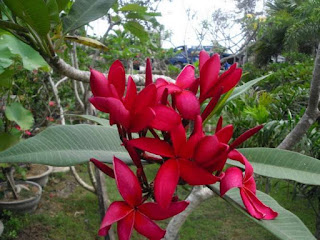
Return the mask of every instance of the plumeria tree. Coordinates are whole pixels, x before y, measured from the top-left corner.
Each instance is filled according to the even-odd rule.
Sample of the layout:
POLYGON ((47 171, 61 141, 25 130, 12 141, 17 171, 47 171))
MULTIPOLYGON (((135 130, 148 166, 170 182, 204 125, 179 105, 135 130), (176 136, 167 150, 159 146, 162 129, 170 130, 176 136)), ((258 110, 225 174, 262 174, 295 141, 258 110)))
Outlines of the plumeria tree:
POLYGON ((222 117, 219 118, 214 135, 205 136, 202 124, 213 112, 222 94, 229 92, 240 80, 242 71, 235 64, 227 71, 219 77, 220 65, 220 59, 218 54, 211 57, 203 50, 200 54, 200 77, 196 79, 194 66, 188 65, 181 71, 174 84, 160 78, 152 83, 151 63, 147 60, 145 88, 137 94, 135 82, 129 77, 126 92, 125 88, 125 71, 120 61, 115 61, 111 67, 107 78, 101 73, 91 69, 91 88, 94 96, 89 100, 98 109, 109 114, 110 124, 117 126, 120 138, 137 169, 137 176, 120 160, 114 156, 113 169, 95 159, 90 159, 97 167, 109 176, 115 179, 119 191, 125 202, 115 202, 111 204, 102 223, 99 231, 99 235, 106 235, 112 223, 118 222, 118 234, 120 239, 129 239, 132 231, 132 226, 141 234, 151 239, 162 239, 166 233, 151 221, 160 220, 173 216, 187 208, 188 202, 179 202, 179 197, 176 193, 177 185, 186 183, 193 186, 221 183, 220 192, 221 196, 231 189, 236 187, 240 189, 240 195, 247 210, 254 218, 270 220, 276 218, 278 214, 259 200, 256 195, 256 187, 253 175, 253 169, 249 161, 235 148, 248 138, 259 131, 264 126, 258 126, 245 132, 229 144, 233 134, 233 125, 223 126, 222 117), (144 171, 142 161, 159 164, 159 169, 154 180, 149 182, 144 171), (240 168, 234 167, 229 168, 224 172, 227 158, 237 161, 242 164, 245 171, 244 175, 240 168), (201 113, 199 105, 207 99, 211 99, 208 105, 201 113), (152 137, 145 137, 148 132, 152 133, 152 137), (197 98, 197 94, 200 85, 200 94, 197 98), (138 133, 136 139, 132 133, 138 133), (146 202, 151 197, 151 202, 146 202))

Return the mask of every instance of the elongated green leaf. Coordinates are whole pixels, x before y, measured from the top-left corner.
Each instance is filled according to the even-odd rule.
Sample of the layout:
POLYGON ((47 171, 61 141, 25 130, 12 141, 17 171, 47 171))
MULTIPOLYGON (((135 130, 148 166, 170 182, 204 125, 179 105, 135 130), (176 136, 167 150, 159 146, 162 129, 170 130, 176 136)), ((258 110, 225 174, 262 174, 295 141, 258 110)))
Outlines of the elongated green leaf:
POLYGON ((76 42, 81 44, 84 45, 94 48, 99 49, 104 51, 108 51, 109 49, 109 48, 100 42, 95 39, 90 38, 86 37, 78 36, 66 36, 65 39, 67 40, 76 42))
POLYGON ((268 74, 268 75, 263 76, 253 80, 247 82, 242 85, 235 88, 232 94, 228 99, 227 102, 231 101, 231 100, 236 98, 245 92, 254 85, 263 80, 271 75, 272 74, 268 74))
MULTIPOLYGON (((254 172, 260 175, 274 178, 291 180, 305 184, 312 185, 320 185, 320 160, 307 156, 303 155, 299 153, 285 150, 268 148, 243 148, 238 150, 245 155, 252 165, 254 169, 254 172)), ((235 161, 228 161, 228 163, 241 167, 244 166, 235 161)))
POLYGON ((1 67, 5 68, 11 65, 13 62, 10 58, 15 58, 17 55, 21 57, 22 63, 24 68, 28 70, 32 70, 40 68, 48 69, 49 67, 42 57, 35 50, 12 35, 5 33, 1 32, 0 35, 0 74, 1 72, 1 67), (4 61, 2 63, 2 57, 4 61))
POLYGON ((105 162, 111 163, 114 155, 115 156, 128 163, 132 163, 124 147, 121 146, 117 130, 115 128, 109 127, 80 124, 79 125, 69 126, 58 126, 50 127, 34 137, 33 137, 21 142, 7 150, 0 153, 0 162, 3 163, 25 162, 45 164, 55 166, 70 166, 86 162, 88 162, 90 158, 95 158, 105 162))
POLYGON ((46 6, 45 1, 41 0, 4 0, 5 3, 10 10, 17 16, 23 20, 33 28, 39 35, 44 36, 49 32, 50 28, 50 24, 49 19, 48 10, 46 6))
POLYGON ((67 33, 78 28, 107 14, 107 13, 114 2, 116 0, 76 0, 74 4, 72 6, 69 13, 66 17, 63 18, 63 33, 67 33))
POLYGON ((147 8, 138 4, 128 4, 126 5, 120 9, 119 10, 123 12, 131 11, 138 12, 146 12, 147 8))
POLYGON ((20 103, 16 102, 15 102, 10 105, 6 107, 5 114, 8 119, 8 120, 16 122, 19 126, 20 126, 21 130, 27 130, 31 128, 34 122, 34 119, 32 113, 28 110, 23 107, 20 103))
POLYGON ((53 25, 58 24, 60 22, 59 13, 59 8, 56 0, 48 0, 46 6, 47 4, 48 13, 50 21, 53 25))
POLYGON ((132 33, 132 34, 140 39, 140 41, 144 41, 148 40, 148 34, 145 30, 143 26, 139 23, 135 21, 129 21, 124 24, 124 28, 128 31, 132 33))
POLYGON ((77 117, 92 121, 99 124, 99 125, 111 127, 109 123, 109 120, 100 118, 95 116, 89 115, 79 115, 73 114, 69 114, 66 116, 77 117))
MULTIPOLYGON (((259 191, 257 191, 257 197, 264 203, 269 206, 279 214, 277 218, 273 220, 258 220, 250 216, 244 208, 238 189, 232 189, 223 197, 226 201, 235 207, 243 213, 248 217, 272 233, 280 239, 285 240, 311 240, 315 238, 309 230, 299 218, 289 211, 280 206, 273 198, 266 194, 259 191)), ((211 188, 219 195, 219 187, 217 183, 211 188)))

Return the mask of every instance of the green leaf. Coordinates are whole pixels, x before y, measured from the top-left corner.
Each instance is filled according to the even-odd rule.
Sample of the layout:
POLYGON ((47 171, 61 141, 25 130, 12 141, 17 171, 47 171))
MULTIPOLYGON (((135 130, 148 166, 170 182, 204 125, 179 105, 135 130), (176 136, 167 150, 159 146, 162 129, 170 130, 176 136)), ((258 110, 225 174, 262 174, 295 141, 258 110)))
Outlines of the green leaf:
MULTIPOLYGON (((252 165, 254 169, 254 172, 260 175, 273 178, 291 180, 305 184, 312 185, 320 185, 320 160, 307 156, 303 155, 299 153, 285 150, 269 148, 243 148, 238 150, 245 155, 252 165)), ((237 166, 242 167, 244 166, 235 161, 228 161, 228 163, 237 166)))
POLYGON ((130 11, 143 13, 146 12, 147 8, 138 4, 128 4, 126 5, 120 9, 119 10, 123 12, 127 12, 130 11))
POLYGON ((0 133, 0 152, 3 151, 19 142, 20 138, 20 135, 15 135, 7 133, 0 133))
POLYGON ((88 162, 90 158, 95 158, 105 162, 111 163, 114 155, 127 163, 131 163, 131 160, 124 147, 121 146, 118 134, 117 129, 111 127, 97 126, 93 125, 79 124, 80 125, 69 126, 71 125, 49 127, 45 130, 34 137, 28 139, 19 143, 11 148, 1 153, 0 154, 0 163, 6 163, 25 162, 45 164, 55 166, 70 166, 86 162, 88 162))
POLYGON ((77 117, 92 121, 99 124, 99 125, 106 126, 110 127, 109 120, 100 118, 95 116, 89 115, 81 115, 71 114, 67 114, 69 115, 65 115, 68 116, 77 117))
MULTIPOLYGON (((258 220, 250 216, 245 209, 239 193, 239 189, 232 189, 222 198, 239 210, 252 220, 257 223, 276 236, 280 239, 285 240, 311 240, 315 238, 309 230, 299 218, 289 211, 280 206, 273 198, 266 194, 259 191, 257 191, 257 197, 264 203, 269 206, 279 214, 277 218, 273 220, 258 220)), ((218 184, 209 186, 219 195, 219 188, 218 184)))
POLYGON ((46 4, 47 6, 50 22, 55 25, 60 23, 59 12, 60 12, 59 9, 58 5, 56 0, 48 0, 46 4))
POLYGON ((148 40, 149 37, 147 32, 145 30, 143 26, 139 23, 135 21, 129 21, 124 24, 124 28, 128 31, 132 33, 132 34, 140 39, 140 41, 144 42, 148 40))
POLYGON ((232 94, 228 99, 226 102, 232 101, 231 100, 236 98, 245 92, 254 85, 264 79, 270 76, 272 74, 268 74, 268 75, 263 76, 253 80, 247 82, 242 85, 235 88, 232 94))
POLYGON ((9 9, 17 16, 23 20, 35 30, 39 35, 44 36, 49 32, 50 28, 49 18, 47 6, 43 0, 4 0, 4 2, 9 9))
POLYGON ((23 107, 20 103, 16 102, 15 102, 8 106, 6 106, 5 113, 6 116, 8 120, 16 122, 19 126, 20 126, 21 130, 27 130, 31 128, 34 122, 34 119, 32 113, 28 110, 23 107))
POLYGON ((32 48, 15 37, 13 35, 1 32, 0 35, 0 73, 4 71, 4 67, 5 68, 9 67, 13 62, 11 59, 16 57, 17 55, 21 57, 22 61, 23 67, 28 70, 32 70, 42 68, 48 69, 49 67, 42 57, 32 48))
MULTIPOLYGON (((12 60, 8 58, 4 58, 2 54, 3 52, 0 51, 0 56, 1 54, 0 61, 0 74, 4 72, 6 68, 7 68, 13 64, 13 60, 12 60)), ((8 54, 11 55, 11 53, 8 54)), ((1 36, 0 38, 1 40, 1 36)))
POLYGON ((74 4, 72 6, 68 15, 63 18, 63 29, 64 33, 67 33, 78 28, 107 14, 107 13, 114 2, 116 0, 76 0, 74 4))
POLYGON ((67 5, 70 1, 71 0, 56 0, 58 7, 59 14, 63 9, 64 11, 67 5))
POLYGON ((67 40, 76 42, 81 44, 84 45, 94 48, 99 49, 104 51, 108 51, 109 49, 109 48, 100 42, 98 40, 86 37, 78 36, 66 36, 65 39, 67 40))
POLYGON ((12 85, 13 78, 12 78, 14 74, 14 69, 6 69, 5 71, 0 74, 0 87, 10 88, 12 85))

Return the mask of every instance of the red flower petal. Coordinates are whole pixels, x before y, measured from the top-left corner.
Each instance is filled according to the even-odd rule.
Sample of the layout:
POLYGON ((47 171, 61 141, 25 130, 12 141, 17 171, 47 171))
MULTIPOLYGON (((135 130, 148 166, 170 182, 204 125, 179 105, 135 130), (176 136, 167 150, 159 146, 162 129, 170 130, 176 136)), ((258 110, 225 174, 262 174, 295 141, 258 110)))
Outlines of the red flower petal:
POLYGON ((128 81, 126 96, 125 95, 124 101, 123 101, 126 108, 127 109, 130 111, 131 111, 134 105, 135 99, 136 99, 137 91, 136 85, 131 76, 129 76, 128 81))
POLYGON ((189 88, 190 91, 196 95, 197 94, 200 82, 200 78, 199 78, 195 79, 195 80, 189 88))
POLYGON ((189 204, 188 202, 184 201, 180 201, 178 202, 171 202, 170 206, 166 209, 164 209, 157 203, 151 202, 145 203, 139 206, 138 208, 142 213, 148 217, 153 220, 163 220, 171 217, 176 215, 185 210, 185 209, 189 204))
POLYGON ((134 102, 135 108, 135 113, 141 112, 145 110, 148 107, 152 107, 154 106, 156 102, 157 92, 156 86, 153 84, 151 84, 145 88, 137 95, 135 103, 134 102))
POLYGON ((134 224, 135 216, 135 211, 133 211, 124 218, 119 221, 117 225, 117 231, 119 239, 120 240, 129 240, 131 236, 134 224))
POLYGON ((133 161, 133 162, 137 168, 142 168, 141 160, 138 154, 134 148, 131 144, 127 139, 123 139, 123 144, 128 152, 130 156, 133 161))
POLYGON ((136 176, 128 166, 118 158, 114 157, 114 161, 113 161, 115 176, 116 181, 119 192, 123 198, 127 203, 133 207, 138 205, 141 204, 142 198, 142 194, 141 187, 136 176))
POLYGON ((252 175, 250 178, 245 181, 247 182, 243 182, 245 188, 249 190, 254 194, 256 194, 256 183, 252 175))
POLYGON ((170 133, 173 145, 174 151, 175 151, 175 155, 178 156, 180 155, 180 152, 183 153, 186 142, 186 133, 184 128, 181 122, 177 127, 172 129, 170 133))
POLYGON ((169 131, 174 128, 178 126, 179 123, 180 125, 181 119, 180 115, 171 108, 162 105, 158 105, 152 108, 155 112, 156 116, 151 123, 150 126, 156 129, 164 131, 169 131))
POLYGON ((241 144, 249 138, 255 134, 263 128, 263 125, 258 125, 260 126, 257 126, 248 130, 239 136, 230 146, 231 149, 234 149, 235 148, 241 144))
POLYGON ((228 191, 233 188, 238 187, 238 188, 243 186, 243 174, 241 170, 239 168, 235 167, 232 167, 227 169, 224 176, 221 181, 220 186, 220 195, 222 196, 228 191))
POLYGON ((105 101, 106 106, 109 111, 113 121, 115 123, 121 124, 123 126, 127 129, 129 128, 130 118, 130 112, 128 111, 120 100, 115 98, 106 98, 105 101))
POLYGON ((163 86, 168 85, 168 83, 165 79, 161 78, 160 78, 156 79, 156 80, 155 84, 157 88, 163 86))
POLYGON ((152 122, 156 115, 154 111, 149 107, 142 112, 132 115, 131 115, 129 131, 132 132, 138 132, 142 130, 148 126, 152 122))
POLYGON ((158 139, 152 138, 142 138, 144 137, 135 139, 129 141, 130 144, 135 147, 144 151, 145 151, 162 156, 169 157, 174 157, 174 151, 172 147, 166 142, 158 139))
POLYGON ((245 183, 247 181, 253 176, 253 168, 249 161, 239 152, 237 150, 233 150, 228 153, 228 158, 238 161, 244 165, 245 165, 245 174, 243 182, 245 183))
POLYGON ((149 58, 147 58, 146 63, 146 74, 145 83, 145 87, 146 87, 152 83, 152 69, 151 62, 149 58))
POLYGON ((160 167, 154 181, 154 192, 155 198, 158 204, 163 208, 167 209, 172 201, 172 197, 175 191, 179 178, 179 166, 176 159, 169 159, 160 167))
POLYGON ((103 220, 102 221, 98 235, 102 236, 106 235, 109 229, 113 223, 118 221, 122 219, 128 215, 129 213, 133 211, 133 209, 124 202, 122 201, 116 201, 112 203, 111 203, 108 209, 107 210, 103 220))
POLYGON ((207 97, 209 93, 209 90, 217 83, 220 69, 220 58, 218 54, 213 55, 209 60, 208 59, 201 69, 200 74, 200 102, 203 102, 207 97))
POLYGON ((243 188, 240 189, 240 194, 244 204, 250 215, 258 219, 271 220, 277 217, 278 213, 274 211, 269 207, 264 204, 258 199, 256 195, 255 195, 250 191, 243 188))
POLYGON ((107 175, 112 178, 115 178, 113 169, 109 167, 109 166, 94 158, 91 158, 90 161, 98 168, 107 175))
POLYGON ((111 112, 110 111, 109 106, 107 103, 107 98, 103 97, 93 97, 89 98, 90 103, 97 109, 100 111, 107 113, 111 112))
MULTIPOLYGON (((228 74, 222 74, 219 79, 216 87, 218 87, 222 86, 223 88, 223 94, 227 92, 237 85, 241 78, 242 73, 242 69, 238 68, 239 69, 236 69, 230 73, 228 74)), ((232 70, 231 68, 228 70, 232 70)))
POLYGON ((188 184, 193 185, 200 185, 213 184, 220 180, 219 178, 211 174, 211 173, 200 167, 194 162, 192 162, 188 160, 183 159, 179 159, 180 173, 180 175, 188 184))
POLYGON ((160 101, 164 91, 165 91, 166 88, 168 92, 168 94, 177 93, 182 91, 182 89, 174 84, 168 83, 168 84, 158 87, 157 88, 157 102, 159 102, 160 101))
POLYGON ((197 163, 204 163, 210 161, 218 154, 220 150, 219 145, 219 141, 217 137, 215 136, 206 136, 201 139, 201 140, 197 145, 193 157, 197 163))
POLYGON ((230 125, 228 125, 224 127, 215 134, 220 142, 227 144, 230 140, 232 138, 233 132, 233 127, 230 123, 230 125))
POLYGON ((210 56, 206 51, 202 50, 201 52, 200 50, 199 59, 199 70, 200 72, 203 66, 210 58, 210 56))
POLYGON ((89 68, 91 73, 90 76, 90 84, 91 90, 94 96, 97 97, 110 97, 109 93, 108 82, 108 81, 104 74, 94 69, 89 68))
POLYGON ((224 117, 220 116, 216 126, 215 132, 217 132, 222 129, 223 119, 223 118, 224 117))
POLYGON ((184 158, 189 159, 193 156, 195 149, 196 146, 199 142, 204 136, 203 130, 202 127, 202 120, 200 115, 199 114, 196 118, 194 126, 194 130, 192 134, 188 140, 184 148, 184 152, 183 150, 180 154, 180 156, 184 158))
POLYGON ((218 103, 223 91, 223 88, 218 88, 218 89, 215 93, 210 101, 201 115, 202 119, 205 120, 206 120, 206 119, 211 113, 214 109, 217 104, 218 103))
POLYGON ((125 85, 126 81, 125 72, 124 68, 122 64, 119 60, 116 60, 110 67, 108 78, 109 83, 114 85, 117 91, 119 97, 122 97, 124 93, 125 89, 125 85))
POLYGON ((196 116, 200 114, 200 105, 198 100, 195 95, 192 92, 185 90, 180 93, 175 94, 176 106, 183 118, 188 119, 194 120, 196 117, 196 116))
POLYGON ((189 88, 195 80, 194 71, 195 71, 194 66, 190 65, 186 65, 183 69, 178 76, 176 80, 176 85, 183 89, 189 88))
POLYGON ((136 230, 138 232, 149 239, 158 240, 162 239, 164 237, 165 233, 165 231, 163 230, 156 224, 146 216, 142 214, 138 211, 136 211, 135 218, 134 227, 136 230))

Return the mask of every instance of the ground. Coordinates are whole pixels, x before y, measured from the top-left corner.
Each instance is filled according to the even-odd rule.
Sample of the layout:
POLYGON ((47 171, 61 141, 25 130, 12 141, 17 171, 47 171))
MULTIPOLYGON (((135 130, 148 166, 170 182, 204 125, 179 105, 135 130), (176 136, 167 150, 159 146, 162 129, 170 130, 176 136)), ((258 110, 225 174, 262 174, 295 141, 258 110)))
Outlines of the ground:
MULTIPOLYGON (((100 222, 97 200, 95 195, 85 190, 76 183, 71 173, 59 173, 57 174, 52 174, 48 183, 44 190, 39 206, 35 213, 31 215, 18 216, 12 215, 9 221, 7 216, 5 223, 5 236, 0 239, 7 240, 11 239, 28 240, 102 240, 97 235, 100 222)), ((187 220, 180 232, 180 240, 212 239, 217 240, 257 240, 273 240, 277 238, 272 235, 261 227, 257 225, 218 197, 215 197, 203 203, 187 220)), ((308 227, 314 226, 314 219, 311 215, 310 207, 306 206, 305 200, 292 200, 282 188, 288 185, 278 185, 274 188, 275 192, 281 192, 281 201, 285 202, 288 208, 294 208, 295 203, 292 201, 300 202, 303 206, 301 212, 295 213, 307 223, 308 227)), ((119 199, 119 195, 116 190, 113 180, 107 179, 108 191, 112 200, 119 199)), ((133 240, 145 239, 134 232, 133 240)), ((179 191, 183 196, 188 193, 186 189, 181 188, 179 191)), ((78 169, 84 174, 87 168, 83 167, 78 169)), ((158 222, 160 226, 165 227, 167 222, 158 222)))

